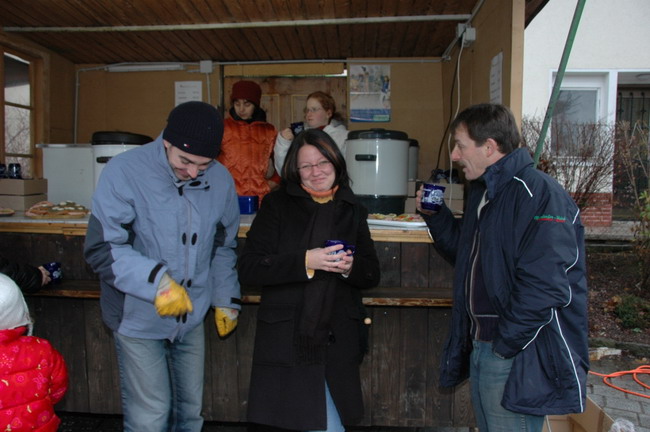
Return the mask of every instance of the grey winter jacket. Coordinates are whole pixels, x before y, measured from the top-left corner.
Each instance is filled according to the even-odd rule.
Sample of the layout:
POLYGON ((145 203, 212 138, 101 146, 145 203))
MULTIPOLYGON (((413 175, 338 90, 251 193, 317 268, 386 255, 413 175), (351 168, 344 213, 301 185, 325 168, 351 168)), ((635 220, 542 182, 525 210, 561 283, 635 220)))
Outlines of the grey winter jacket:
POLYGON ((235 252, 239 222, 239 207, 232 177, 222 165, 215 161, 196 180, 182 181, 178 180, 168 162, 161 135, 153 142, 120 154, 111 159, 102 172, 92 202, 92 212, 89 222, 84 251, 86 259, 100 278, 102 316, 109 328, 129 337, 174 340, 181 337, 202 322, 210 305, 240 309, 240 289, 236 271, 236 256, 235 252), (174 317, 160 317, 153 304, 158 284, 164 272, 188 290, 194 309, 185 322, 174 317))

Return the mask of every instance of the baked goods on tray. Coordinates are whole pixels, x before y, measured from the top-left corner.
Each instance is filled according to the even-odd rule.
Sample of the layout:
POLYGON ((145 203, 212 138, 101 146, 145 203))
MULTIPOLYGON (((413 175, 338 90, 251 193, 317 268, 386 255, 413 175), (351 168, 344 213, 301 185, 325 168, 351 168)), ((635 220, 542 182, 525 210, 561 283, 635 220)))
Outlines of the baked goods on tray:
POLYGON ((373 213, 368 215, 368 219, 375 220, 395 221, 400 222, 423 222, 422 217, 418 214, 406 213, 398 215, 394 213, 386 214, 373 213))
POLYGON ((35 204, 25 211, 25 216, 38 219, 55 219, 60 218, 64 219, 83 218, 89 212, 87 208, 72 201, 64 201, 57 204, 47 201, 42 201, 35 204))
POLYGON ((10 216, 14 214, 15 212, 14 210, 10 208, 6 208, 0 207, 0 216, 10 216))

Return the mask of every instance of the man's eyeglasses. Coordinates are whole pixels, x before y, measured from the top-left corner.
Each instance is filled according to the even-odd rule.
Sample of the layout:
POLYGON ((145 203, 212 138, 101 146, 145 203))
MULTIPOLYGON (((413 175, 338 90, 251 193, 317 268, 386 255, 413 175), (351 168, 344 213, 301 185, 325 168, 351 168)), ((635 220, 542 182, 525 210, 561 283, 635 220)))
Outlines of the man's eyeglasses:
POLYGON ((324 109, 321 107, 312 107, 310 108, 304 108, 304 110, 303 110, 305 114, 308 113, 315 113, 324 109))
POLYGON ((332 163, 328 160, 325 160, 321 161, 316 164, 304 164, 298 167, 298 170, 302 172, 310 172, 314 169, 312 168, 317 168, 322 171, 324 170, 328 170, 331 166, 332 163))

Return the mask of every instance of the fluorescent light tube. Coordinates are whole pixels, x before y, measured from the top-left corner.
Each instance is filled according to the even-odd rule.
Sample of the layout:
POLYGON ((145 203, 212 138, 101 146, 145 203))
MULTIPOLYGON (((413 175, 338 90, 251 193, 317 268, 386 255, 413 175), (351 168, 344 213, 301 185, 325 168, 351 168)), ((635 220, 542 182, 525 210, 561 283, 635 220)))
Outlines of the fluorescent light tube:
POLYGON ((151 71, 163 71, 184 70, 185 66, 179 63, 160 64, 154 63, 149 64, 122 64, 110 65, 106 67, 109 72, 128 72, 151 71))

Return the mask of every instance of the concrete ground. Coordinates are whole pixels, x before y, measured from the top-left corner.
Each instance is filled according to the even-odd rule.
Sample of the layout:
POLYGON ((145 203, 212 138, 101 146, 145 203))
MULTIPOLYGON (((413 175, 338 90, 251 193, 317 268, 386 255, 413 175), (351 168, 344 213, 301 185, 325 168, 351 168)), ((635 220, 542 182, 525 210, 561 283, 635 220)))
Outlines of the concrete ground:
MULTIPOLYGON (((626 374, 622 376, 609 379, 611 383, 623 389, 638 393, 647 397, 631 394, 611 387, 604 383, 602 377, 590 373, 588 381, 587 395, 613 419, 628 419, 634 426, 634 432, 650 432, 650 389, 643 386, 635 381, 633 374, 626 374)), ((650 359, 632 357, 625 355, 614 355, 591 361, 591 371, 606 374, 636 370, 642 365, 648 368, 646 375, 637 375, 638 379, 650 388, 650 359)))

